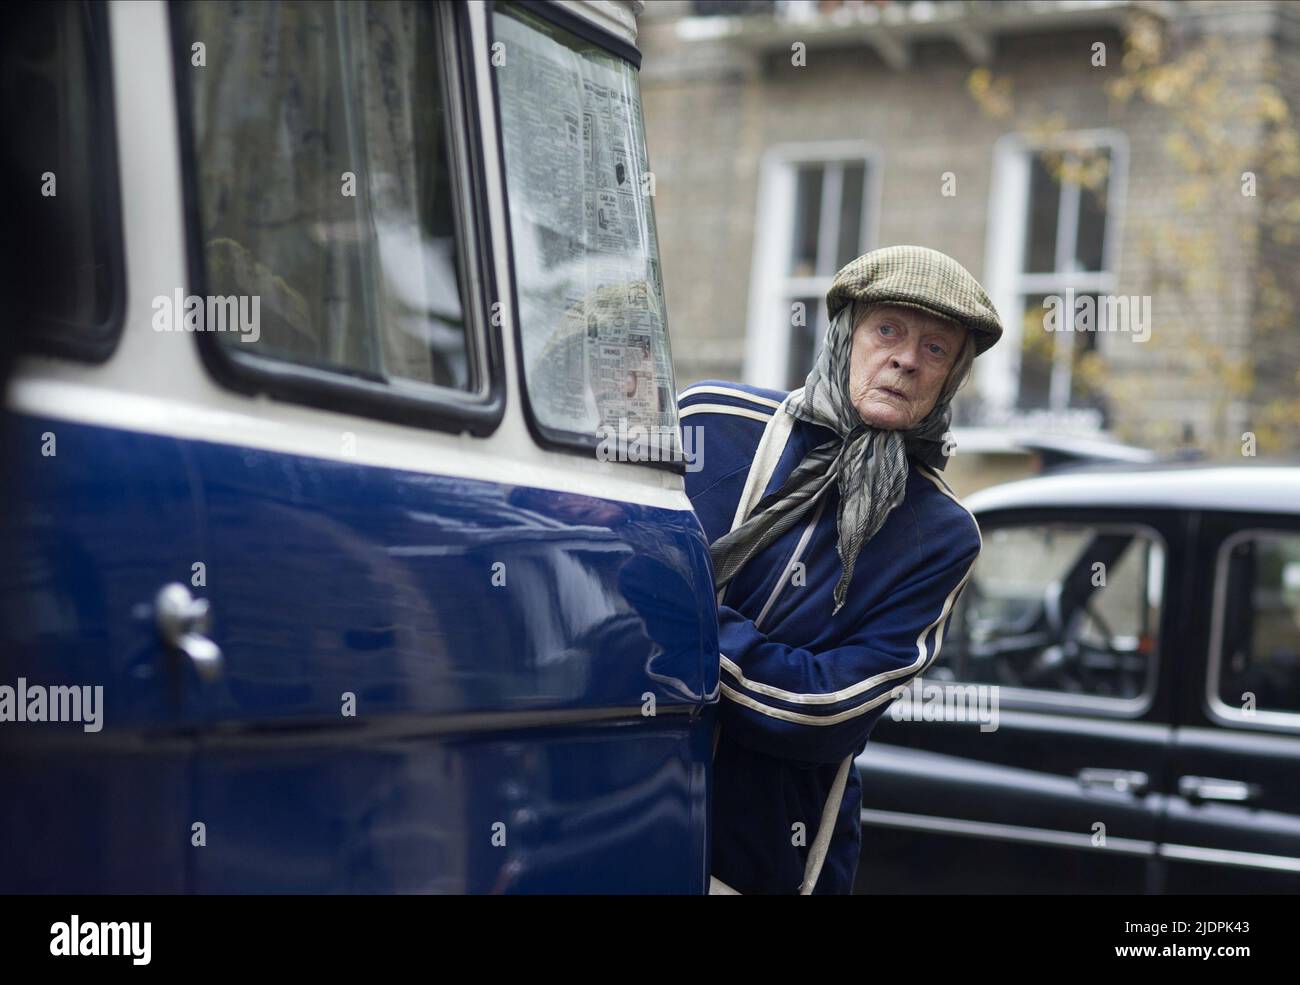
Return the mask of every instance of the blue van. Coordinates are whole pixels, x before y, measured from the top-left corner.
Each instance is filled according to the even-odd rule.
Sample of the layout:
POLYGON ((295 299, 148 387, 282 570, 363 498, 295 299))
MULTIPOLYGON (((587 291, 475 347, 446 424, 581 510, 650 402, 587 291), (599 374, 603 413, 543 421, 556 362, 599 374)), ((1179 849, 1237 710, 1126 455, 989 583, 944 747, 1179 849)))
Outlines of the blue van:
POLYGON ((0 368, 5 378, 0 516, 0 892, 706 892, 711 751, 718 687, 717 623, 707 542, 686 493, 639 88, 635 17, 642 3, 210 3, 24 4, 3 46, 2 98, 10 124, 2 165, 17 204, 5 269, 15 282, 0 368))

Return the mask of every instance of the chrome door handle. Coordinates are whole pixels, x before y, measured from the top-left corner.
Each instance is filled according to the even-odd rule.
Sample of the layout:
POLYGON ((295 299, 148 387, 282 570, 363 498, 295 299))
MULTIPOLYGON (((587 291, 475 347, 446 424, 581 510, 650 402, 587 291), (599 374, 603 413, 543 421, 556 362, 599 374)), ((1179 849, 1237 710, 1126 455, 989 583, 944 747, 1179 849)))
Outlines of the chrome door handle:
POLYGON ((207 683, 217 680, 223 672, 223 658, 220 648, 204 634, 208 632, 210 624, 210 605, 208 600, 194 598, 186 587, 179 583, 170 583, 161 589, 155 599, 155 623, 161 639, 169 647, 179 651, 187 657, 202 680, 207 683))
POLYGON ((1084 768, 1079 770, 1076 776, 1081 786, 1088 788, 1099 788, 1108 789, 1123 793, 1144 794, 1149 787, 1149 777, 1145 772, 1102 768, 1084 768))
POLYGON ((1178 787, 1180 795, 1190 801, 1208 801, 1245 802, 1257 796, 1259 789, 1257 785, 1233 780, 1185 775, 1179 778, 1178 787))

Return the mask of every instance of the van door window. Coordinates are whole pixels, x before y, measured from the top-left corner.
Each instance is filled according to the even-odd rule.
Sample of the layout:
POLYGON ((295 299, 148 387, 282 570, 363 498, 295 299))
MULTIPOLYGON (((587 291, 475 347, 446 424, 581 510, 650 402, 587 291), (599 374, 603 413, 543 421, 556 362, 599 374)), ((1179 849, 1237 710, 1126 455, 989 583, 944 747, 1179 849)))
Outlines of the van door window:
POLYGON ((174 6, 176 54, 187 88, 200 226, 198 245, 208 294, 241 318, 237 332, 206 325, 219 345, 229 351, 336 371, 396 388, 412 384, 479 392, 486 384, 480 343, 472 329, 475 302, 466 296, 467 224, 459 215, 467 169, 458 168, 468 126, 455 99, 452 12, 424 2, 247 4, 213 2, 174 6), (253 331, 244 323, 255 301, 260 325, 253 331))
POLYGON ((6 224, 23 236, 10 238, 11 250, 0 260, 13 287, 8 318, 25 340, 40 349, 95 360, 109 355, 120 329, 124 297, 109 41, 105 6, 65 2, 20 5, 0 35, 0 118, 8 123, 0 167, 6 190, 6 224))
POLYGON ((676 456, 678 441, 676 406, 653 210, 653 177, 649 170, 636 69, 625 60, 527 11, 505 6, 494 13, 492 65, 498 94, 510 214, 522 357, 532 420, 544 441, 583 446, 602 443, 629 460, 665 461, 676 456))

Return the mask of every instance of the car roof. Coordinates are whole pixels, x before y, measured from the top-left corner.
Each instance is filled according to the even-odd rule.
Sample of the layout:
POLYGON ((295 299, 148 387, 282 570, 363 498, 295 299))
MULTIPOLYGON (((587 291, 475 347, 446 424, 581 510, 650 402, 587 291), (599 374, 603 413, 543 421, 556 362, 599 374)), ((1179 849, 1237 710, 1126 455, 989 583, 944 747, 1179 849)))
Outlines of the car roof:
POLYGON ((1300 517, 1300 465, 1264 463, 1253 464, 1177 463, 1138 465, 1109 463, 1104 465, 1076 467, 986 488, 964 497, 964 503, 973 513, 1005 509, 1065 506, 1102 507, 1136 506, 1293 514, 1300 517))
POLYGON ((1145 463, 1157 461, 1161 457, 1152 450, 1115 441, 1099 435, 1058 434, 1026 429, 978 427, 953 428, 956 445, 961 452, 998 453, 1033 452, 1053 457, 1056 461, 1107 461, 1137 463, 1145 463))

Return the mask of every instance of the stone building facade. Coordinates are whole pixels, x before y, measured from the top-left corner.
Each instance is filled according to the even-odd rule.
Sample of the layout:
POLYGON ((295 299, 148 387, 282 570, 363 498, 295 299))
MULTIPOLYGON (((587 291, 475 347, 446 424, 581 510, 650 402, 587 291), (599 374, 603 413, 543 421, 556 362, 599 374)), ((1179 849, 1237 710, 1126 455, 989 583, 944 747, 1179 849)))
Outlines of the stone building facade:
POLYGON ((977 375, 957 399, 955 439, 979 474, 952 470, 967 489, 1025 471, 1025 458, 1010 434, 1125 442, 1167 453, 1191 442, 1212 457, 1232 456, 1242 433, 1258 429, 1263 452, 1293 453, 1297 443, 1290 402, 1297 391, 1300 256, 1285 230, 1300 227, 1299 162, 1286 136, 1300 103, 1300 3, 1006 2, 652 2, 641 13, 642 87, 678 389, 704 378, 740 379, 781 389, 799 385, 826 327, 821 299, 839 265, 876 246, 913 242, 952 254, 987 286, 1008 330, 1002 342, 976 362, 977 375))

